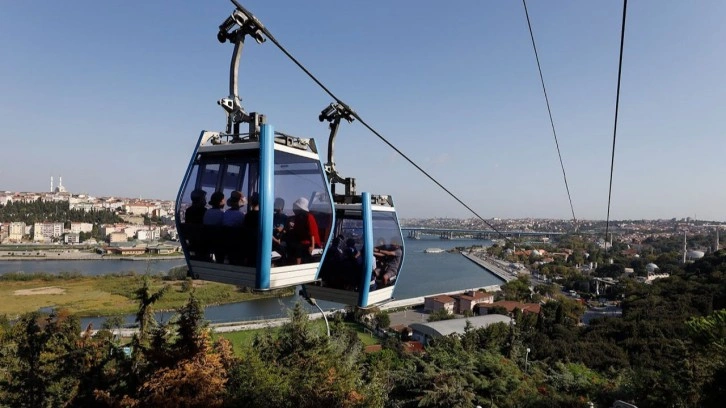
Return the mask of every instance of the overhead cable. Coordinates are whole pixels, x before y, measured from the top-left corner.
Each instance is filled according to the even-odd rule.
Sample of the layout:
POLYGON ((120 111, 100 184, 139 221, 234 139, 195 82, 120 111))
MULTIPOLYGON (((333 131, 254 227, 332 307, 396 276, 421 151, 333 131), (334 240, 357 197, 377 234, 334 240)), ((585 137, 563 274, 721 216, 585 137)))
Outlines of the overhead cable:
POLYGON ((624 0, 623 7, 621 35, 618 70, 616 99, 612 146, 611 161, 609 186, 606 225, 605 240, 605 247, 607 250, 607 246, 609 227, 610 212, 611 200, 612 186, 614 166, 615 150, 617 130, 619 106, 622 66, 625 30, 626 22, 627 0, 624 0))
POLYGON ((546 89, 540 62, 528 11, 527 7, 526 0, 522 0, 526 17, 528 27, 539 73, 539 75, 546 104, 547 109, 558 156, 562 171, 567 194, 572 214, 573 221, 575 229, 577 228, 577 220, 575 214, 567 179, 562 157, 559 145, 554 123, 547 92, 546 89))
MULTIPOLYGON (((354 117, 366 128, 423 174, 475 216, 500 236, 509 242, 511 242, 505 235, 487 221, 456 195, 447 188, 395 146, 371 126, 345 103, 334 94, 288 51, 282 45, 272 34, 269 30, 256 19, 258 25, 267 38, 272 42, 294 63, 326 93, 337 102, 349 109, 354 117)), ((253 15, 235 0, 230 0, 241 10, 251 16, 253 15)))

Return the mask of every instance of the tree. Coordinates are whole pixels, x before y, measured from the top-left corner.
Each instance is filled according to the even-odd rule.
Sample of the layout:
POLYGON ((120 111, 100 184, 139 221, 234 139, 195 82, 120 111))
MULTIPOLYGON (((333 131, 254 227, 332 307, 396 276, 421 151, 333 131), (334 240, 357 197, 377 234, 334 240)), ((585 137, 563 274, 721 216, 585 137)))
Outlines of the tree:
POLYGON ((505 299, 508 300, 521 301, 525 301, 529 299, 531 294, 530 285, 530 280, 528 276, 525 275, 517 277, 519 278, 509 281, 500 287, 505 294, 505 299))
POLYGON ((378 329, 385 329, 389 327, 391 322, 391 320, 389 314, 385 311, 381 311, 375 314, 376 325, 378 329))
POLYGON ((359 343, 352 344, 343 337, 336 336, 329 338, 312 329, 307 315, 301 305, 297 304, 291 313, 290 322, 282 326, 275 337, 271 331, 258 337, 251 348, 246 349, 238 367, 233 369, 230 375, 230 397, 227 402, 231 406, 267 407, 318 407, 322 406, 349 407, 382 407, 385 399, 383 373, 371 372, 361 364, 364 357, 359 343))
POLYGON ((147 340, 152 328, 156 326, 156 322, 153 310, 153 304, 159 300, 166 292, 170 286, 164 286, 156 292, 152 294, 151 285, 151 281, 148 275, 144 275, 141 287, 135 291, 135 298, 139 303, 139 309, 136 315, 136 321, 139 325, 138 336, 141 342, 147 340))
MULTIPOLYGON (((158 407, 166 406, 173 407, 205 407, 214 408, 223 406, 226 391, 227 373, 222 355, 229 355, 230 352, 210 350, 208 336, 205 331, 198 340, 198 348, 195 353, 182 358, 171 367, 164 367, 154 372, 148 380, 140 387, 138 400, 139 406, 158 407)), ((221 348, 230 348, 229 343, 223 342, 216 347, 221 348)))
POLYGON ((36 312, 23 315, 11 330, 13 354, 3 353, 1 366, 7 370, 7 375, 0 380, 0 387, 3 391, 5 403, 15 407, 40 407, 63 406, 72 399, 78 391, 79 377, 82 372, 81 359, 77 358, 83 352, 78 347, 80 328, 78 319, 62 310, 49 315, 36 312))
POLYGON ((430 322, 445 320, 453 319, 457 317, 452 314, 446 309, 440 309, 430 313, 428 318, 427 321, 430 322))

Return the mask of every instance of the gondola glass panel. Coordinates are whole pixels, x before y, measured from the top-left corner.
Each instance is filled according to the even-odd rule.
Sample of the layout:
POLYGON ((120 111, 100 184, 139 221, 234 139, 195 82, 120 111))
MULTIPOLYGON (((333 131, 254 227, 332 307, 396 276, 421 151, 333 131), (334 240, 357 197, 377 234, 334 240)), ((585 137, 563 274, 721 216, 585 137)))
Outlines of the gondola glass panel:
POLYGON ((333 218, 333 207, 328 185, 318 156, 314 153, 276 143, 252 143, 212 145, 199 148, 183 183, 177 203, 177 227, 192 277, 261 289, 271 289, 310 282, 316 279, 321 257, 328 242, 333 218), (230 199, 237 191, 243 196, 238 209, 230 199), (228 213, 237 212, 238 223, 229 223, 228 213), (269 149, 269 159, 262 160, 263 149, 269 149), (272 182, 262 183, 263 174, 272 178, 272 182), (272 241, 272 248, 259 243, 272 241), (262 162, 270 168, 262 172, 262 162), (261 255, 267 264, 258 262, 261 255), (270 230, 265 230, 264 225, 271 225, 270 230))
POLYGON ((371 205, 369 215, 370 237, 366 236, 366 227, 365 212, 361 204, 336 204, 336 226, 331 244, 326 253, 319 277, 321 281, 311 285, 306 285, 308 293, 314 298, 362 307, 366 307, 390 300, 403 263, 404 251, 402 238, 394 207, 371 205), (370 271, 365 268, 367 256, 370 271), (366 242, 371 242, 371 248, 366 248, 366 242))

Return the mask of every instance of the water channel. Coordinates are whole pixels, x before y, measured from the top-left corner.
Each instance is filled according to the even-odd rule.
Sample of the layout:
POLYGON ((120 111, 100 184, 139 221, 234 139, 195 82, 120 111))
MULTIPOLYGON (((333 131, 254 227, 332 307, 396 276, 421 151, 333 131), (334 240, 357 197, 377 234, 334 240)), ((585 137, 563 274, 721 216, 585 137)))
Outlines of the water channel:
MULTIPOLYGON (((446 250, 456 247, 468 247, 474 245, 489 246, 492 242, 485 240, 458 239, 442 240, 437 237, 424 236, 418 240, 406 239, 404 263, 394 294, 395 299, 403 299, 484 286, 502 284, 502 280, 457 253, 423 253, 426 248, 440 248, 446 250)), ((133 271, 140 274, 144 273, 148 270, 154 273, 164 273, 171 268, 184 264, 183 260, 126 261, 120 260, 76 261, 0 261, 0 274, 21 271, 26 273, 37 272, 57 273, 66 272, 73 272, 85 275, 98 275, 133 271)), ((283 317, 287 316, 287 310, 299 300, 298 295, 277 299, 263 299, 245 302, 206 307, 205 316, 210 323, 268 319, 283 317)), ((105 318, 82 318, 83 327, 92 322, 95 327, 100 327, 105 318)), ((162 312, 157 315, 158 321, 167 321, 173 316, 174 312, 162 312)), ((320 301, 321 307, 326 310, 341 308, 338 304, 320 301)), ((134 316, 127 316, 126 321, 133 324, 134 316)), ((317 309, 304 304, 312 312, 317 309)))

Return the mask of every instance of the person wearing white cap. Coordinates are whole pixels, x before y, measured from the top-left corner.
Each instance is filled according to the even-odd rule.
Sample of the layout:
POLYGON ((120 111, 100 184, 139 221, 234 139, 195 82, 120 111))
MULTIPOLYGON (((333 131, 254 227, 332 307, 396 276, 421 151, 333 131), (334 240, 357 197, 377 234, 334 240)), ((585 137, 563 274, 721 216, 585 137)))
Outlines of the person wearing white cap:
POLYGON ((290 235, 288 243, 290 247, 291 257, 294 264, 298 264, 302 263, 302 259, 310 257, 315 247, 320 247, 320 238, 317 223, 314 216, 310 213, 308 208, 309 202, 306 198, 300 197, 293 203, 294 221, 294 225, 290 235))

